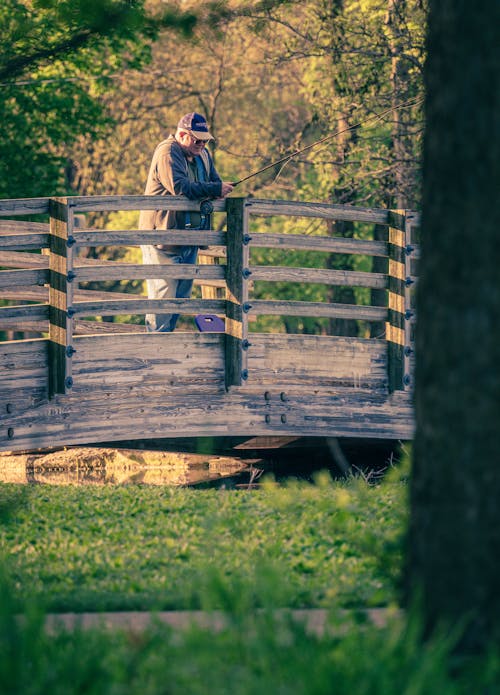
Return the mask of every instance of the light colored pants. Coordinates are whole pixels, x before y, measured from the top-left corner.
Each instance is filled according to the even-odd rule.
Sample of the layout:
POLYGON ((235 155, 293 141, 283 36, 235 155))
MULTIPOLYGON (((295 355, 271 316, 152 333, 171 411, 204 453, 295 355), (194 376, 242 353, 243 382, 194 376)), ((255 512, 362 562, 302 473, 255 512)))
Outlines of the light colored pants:
MULTIPOLYGON (((157 299, 190 298, 193 280, 187 279, 163 278, 147 279, 148 299, 157 299)), ((170 265, 175 264, 196 264, 198 247, 184 247, 179 254, 170 254, 153 246, 141 246, 144 264, 170 265)), ((147 314, 145 318, 147 332, 173 332, 180 314, 147 314)))

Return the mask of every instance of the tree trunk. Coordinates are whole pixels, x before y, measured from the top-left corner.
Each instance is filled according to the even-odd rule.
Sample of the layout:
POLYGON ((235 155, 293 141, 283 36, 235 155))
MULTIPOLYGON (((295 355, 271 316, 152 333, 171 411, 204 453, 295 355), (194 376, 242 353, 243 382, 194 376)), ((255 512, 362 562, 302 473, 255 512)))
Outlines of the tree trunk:
POLYGON ((466 617, 467 625, 462 647, 469 649, 481 648, 500 633, 500 259, 500 102, 500 3, 480 0, 474 3, 452 0, 430 0, 427 47, 426 86, 427 90, 421 256, 417 302, 416 430, 412 484, 407 585, 409 598, 422 598, 426 626, 430 630, 443 620, 455 623, 466 617))

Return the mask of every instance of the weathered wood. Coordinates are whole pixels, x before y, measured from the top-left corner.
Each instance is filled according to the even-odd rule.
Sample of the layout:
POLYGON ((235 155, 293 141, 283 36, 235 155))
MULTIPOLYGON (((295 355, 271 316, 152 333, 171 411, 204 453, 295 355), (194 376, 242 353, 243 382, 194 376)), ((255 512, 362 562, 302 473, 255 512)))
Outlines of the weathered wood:
POLYGON ((74 315, 85 316, 107 316, 123 314, 133 314, 156 313, 160 311, 167 313, 175 313, 192 315, 202 313, 224 314, 226 304, 224 300, 178 299, 153 299, 142 298, 136 299, 99 301, 73 302, 72 307, 74 315))
POLYGON ((387 394, 387 348, 385 340, 367 339, 348 337, 324 336, 268 334, 251 335, 252 348, 249 352, 249 371, 252 385, 260 383, 270 389, 270 393, 279 395, 279 388, 288 389, 291 385, 312 386, 319 392, 326 391, 333 394, 332 389, 342 387, 373 390, 383 394, 387 394))
POLYGON ((254 314, 259 315, 313 316, 317 317, 344 318, 371 321, 387 320, 387 309, 383 307, 378 307, 344 304, 331 304, 318 302, 284 301, 260 300, 252 300, 249 311, 254 314))
POLYGON ((384 209, 353 207, 355 206, 314 203, 301 203, 290 201, 253 199, 248 199, 249 214, 267 215, 282 215, 302 217, 313 217, 333 220, 367 222, 378 224, 388 224, 388 211, 384 209))
POLYGON ((14 215, 22 215, 45 214, 49 212, 49 198, 25 198, 23 199, 0 199, 0 217, 4 217, 14 215))
POLYGON ((409 365, 408 360, 412 350, 410 335, 410 321, 412 314, 409 303, 409 289, 410 271, 409 250, 410 229, 407 225, 405 211, 390 211, 390 220, 399 226, 389 228, 389 270, 388 317, 386 329, 386 336, 388 343, 388 362, 389 388, 391 392, 398 390, 404 390, 410 388, 410 374, 405 370, 409 365))
MULTIPOLYGON (((68 203, 75 213, 94 212, 116 210, 157 210, 199 211, 200 205, 200 201, 194 201, 182 196, 161 196, 128 195, 124 196, 83 196, 67 197, 68 203)), ((225 200, 219 199, 212 200, 215 212, 225 212, 225 200)))
POLYGON ((43 269, 28 270, 0 270, 0 290, 17 287, 24 285, 38 285, 42 286, 49 281, 49 273, 48 269, 43 269))
MULTIPOLYGON (((418 251, 411 234, 419 220, 412 213, 315 204, 235 199, 215 201, 216 212, 228 211, 228 233, 173 230, 166 232, 73 230, 75 212, 145 209, 198 210, 200 203, 177 197, 109 196, 54 200, 51 204, 50 256, 24 252, 48 244, 44 229, 5 219, 0 226, 6 233, 0 245, 0 266, 13 269, 0 271, 0 296, 10 300, 39 301, 47 296, 45 285, 50 278, 51 339, 4 342, 0 349, 0 449, 8 449, 150 437, 209 436, 345 436, 411 438, 413 427, 411 392, 402 391, 414 364, 410 351, 412 317, 407 317, 418 251), (151 300, 126 293, 78 289, 78 282, 131 279, 171 275, 171 268, 74 257, 75 247, 161 243, 213 245, 203 253, 227 257, 227 265, 176 266, 175 275, 194 279, 197 283, 223 286, 228 276, 227 300, 151 300), (249 300, 249 287, 254 280, 305 282, 388 289, 388 307, 303 302, 249 300), (351 318, 366 321, 387 320, 387 341, 329 336, 292 336, 277 334, 248 334, 248 320, 262 314, 351 318), (391 226, 389 242, 248 231, 249 216, 292 215, 377 223, 391 226), (390 257, 388 275, 316 268, 249 266, 250 246, 390 257), (149 334, 142 325, 76 320, 80 317, 153 313, 163 310, 183 314, 211 313, 226 316, 226 335, 178 331, 173 334, 149 334), (70 375, 74 380, 72 388, 58 394, 48 381, 49 371, 59 384, 70 375), (54 364, 54 346, 66 349, 58 353, 54 364)), ((0 307, 0 329, 48 331, 49 304, 0 307)), ((26 214, 34 205, 14 202, 9 215, 26 214)))
POLYGON ((73 332, 73 320, 69 310, 73 303, 73 285, 68 279, 68 274, 73 272, 74 266, 74 254, 70 239, 73 231, 74 221, 73 211, 64 198, 55 198, 50 200, 50 240, 49 271, 50 275, 49 296, 49 393, 51 398, 57 393, 65 394, 72 388, 73 382, 72 376, 73 332))
POLYGON ((26 269, 43 268, 48 268, 48 257, 39 254, 22 252, 8 251, 0 251, 0 267, 7 268, 22 268, 26 269))
POLYGON ((277 248, 319 251, 330 253, 345 253, 387 257, 387 243, 383 241, 376 241, 335 237, 315 236, 296 234, 272 234, 260 232, 252 232, 250 243, 251 246, 266 248, 277 248))
POLYGON ((226 361, 225 376, 226 389, 239 385, 248 378, 247 356, 248 348, 248 298, 249 252, 247 239, 248 235, 248 210, 245 198, 234 198, 227 201, 228 227, 231 231, 228 237, 227 246, 227 263, 226 282, 227 286, 226 317, 226 348, 225 357, 226 361))
POLYGON ((3 344, 0 353, 1 365, 0 411, 3 426, 0 430, 0 450, 17 450, 64 444, 166 436, 256 435, 337 436, 411 438, 413 426, 411 399, 404 393, 388 396, 384 374, 384 342, 319 336, 258 336, 250 357, 250 378, 243 386, 226 391, 224 385, 224 334, 175 333, 130 335, 119 341, 112 335, 74 339, 74 388, 66 395, 57 395, 49 403, 46 378, 47 340, 3 344), (357 354, 357 375, 350 365, 350 358, 357 354), (378 377, 370 378, 370 365, 374 360, 378 377), (309 359, 319 352, 321 360, 309 359), (323 379, 332 381, 322 389, 323 379))
POLYGON ((380 273, 374 273, 355 271, 337 270, 310 268, 281 267, 267 266, 250 266, 252 280, 276 281, 325 284, 343 286, 355 286, 382 289, 387 288, 387 275, 380 273))
POLYGON ((37 304, 33 305, 27 305, 8 307, 0 307, 0 329, 14 328, 16 330, 22 330, 17 327, 16 322, 22 323, 25 320, 44 321, 49 319, 49 307, 45 304, 37 304))
POLYGON ((75 274, 75 280, 79 282, 111 280, 158 278, 174 277, 181 279, 193 279, 224 280, 226 267, 221 265, 196 265, 184 264, 166 265, 132 264, 117 262, 113 262, 113 266, 107 265, 102 267, 98 264, 91 266, 80 267, 76 263, 75 274))
MULTIPOLYGON (((21 286, 13 286, 8 289, 0 289, 0 299, 18 300, 42 302, 48 302, 49 298, 49 287, 43 287, 31 286, 25 287, 21 286)), ((94 290, 86 290, 74 288, 73 297, 74 301, 121 299, 127 300, 134 296, 128 293, 114 291, 94 290)))
MULTIPOLYGON (((5 230, 0 227, 0 250, 16 250, 20 251, 27 250, 37 250, 48 246, 49 242, 49 232, 36 232, 22 233, 5 230)), ((0 224, 2 221, 0 218, 0 224)))
POLYGON ((27 221, 15 219, 0 219, 0 235, 15 235, 20 234, 35 233, 35 236, 41 232, 46 234, 48 239, 49 229, 49 223, 27 221))
POLYGON ((155 244, 186 245, 191 246, 210 245, 224 245, 226 241, 226 234, 221 232, 189 230, 155 230, 148 231, 138 230, 116 231, 85 231, 73 232, 76 247, 101 246, 135 246, 155 244))

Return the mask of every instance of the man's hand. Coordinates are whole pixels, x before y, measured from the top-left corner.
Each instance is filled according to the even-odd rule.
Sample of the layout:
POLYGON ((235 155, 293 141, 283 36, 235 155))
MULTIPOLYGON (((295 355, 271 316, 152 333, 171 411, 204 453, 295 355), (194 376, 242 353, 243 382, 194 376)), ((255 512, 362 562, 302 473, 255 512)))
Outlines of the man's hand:
POLYGON ((221 197, 225 197, 231 193, 234 187, 232 183, 228 182, 222 182, 221 197))

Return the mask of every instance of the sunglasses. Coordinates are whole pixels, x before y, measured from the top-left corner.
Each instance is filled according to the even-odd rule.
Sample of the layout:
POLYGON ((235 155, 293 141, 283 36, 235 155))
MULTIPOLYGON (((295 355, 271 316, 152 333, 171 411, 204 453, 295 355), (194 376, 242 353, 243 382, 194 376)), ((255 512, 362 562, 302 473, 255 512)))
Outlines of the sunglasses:
POLYGON ((194 137, 190 132, 189 134, 192 140, 195 145, 206 144, 206 140, 202 139, 198 139, 194 137))

